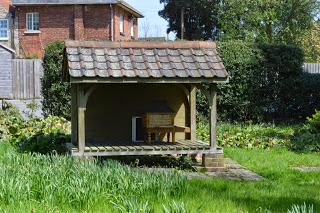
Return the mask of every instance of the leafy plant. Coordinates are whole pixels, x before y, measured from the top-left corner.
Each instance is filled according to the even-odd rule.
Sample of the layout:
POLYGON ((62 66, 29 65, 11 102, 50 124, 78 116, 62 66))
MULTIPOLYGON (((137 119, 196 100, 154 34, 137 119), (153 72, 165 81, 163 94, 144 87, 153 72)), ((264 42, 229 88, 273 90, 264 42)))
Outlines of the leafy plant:
POLYGON ((24 121, 24 120, 21 114, 18 109, 13 106, 9 104, 6 104, 6 106, 4 109, 0 110, 0 142, 2 141, 6 141, 8 137, 10 134, 10 126, 17 125, 21 125, 24 121))
POLYGON ((70 84, 62 81, 62 67, 63 61, 64 43, 61 41, 57 41, 48 45, 46 49, 45 48, 45 53, 43 65, 44 69, 44 74, 42 80, 42 84, 43 107, 43 111, 46 116, 51 115, 63 117, 70 120, 71 114, 71 105, 70 84))
POLYGON ((316 110, 316 112, 312 117, 308 118, 307 117, 308 122, 304 127, 296 131, 294 135, 291 140, 290 148, 295 151, 303 151, 320 152, 320 112, 316 110))
POLYGON ((320 111, 316 111, 316 113, 309 118, 307 118, 309 125, 310 123, 310 128, 316 132, 319 132, 320 134, 320 111))
MULTIPOLYGON (((222 121, 235 122, 245 122, 250 121, 257 122, 275 122, 279 123, 298 122, 304 121, 307 116, 311 116, 316 108, 320 108, 320 76, 303 73, 302 68, 304 57, 302 50, 298 47, 287 45, 254 44, 241 41, 229 41, 227 42, 218 42, 217 45, 219 53, 227 70, 230 74, 230 80, 228 84, 221 84, 218 88, 218 118, 222 121)), ((208 103, 201 91, 198 91, 197 98, 197 106, 198 116, 208 118, 209 114, 208 109, 208 103)))
POLYGON ((69 122, 63 118, 56 117, 50 116, 46 118, 41 118, 31 119, 27 121, 24 121, 20 123, 12 123, 8 128, 8 135, 6 140, 15 146, 19 146, 23 142, 27 143, 28 141, 34 144, 34 140, 38 141, 35 139, 41 135, 45 136, 52 134, 60 134, 69 135, 71 130, 71 126, 69 122), (30 141, 28 140, 37 135, 38 136, 30 141))
POLYGON ((303 205, 296 205, 296 204, 292 206, 292 208, 288 210, 288 213, 311 213, 315 212, 313 210, 313 205, 309 205, 307 206, 305 202, 303 205))
MULTIPOLYGON (((290 140, 295 130, 299 128, 299 126, 279 126, 263 124, 238 124, 222 123, 218 123, 218 129, 217 133, 218 137, 218 145, 225 147, 234 147, 250 149, 258 148, 261 149, 266 149, 280 147, 286 147, 290 144, 290 140)), ((204 141, 208 142, 210 138, 209 131, 209 125, 206 123, 200 122, 197 127, 197 138, 204 141)))
MULTIPOLYGON (((188 211, 184 203, 183 202, 179 203, 175 201, 173 201, 173 202, 168 205, 169 206, 163 205, 164 211, 164 213, 188 213, 191 211, 188 211)), ((200 211, 196 211, 198 212, 201 212, 200 209, 197 209, 200 211)))

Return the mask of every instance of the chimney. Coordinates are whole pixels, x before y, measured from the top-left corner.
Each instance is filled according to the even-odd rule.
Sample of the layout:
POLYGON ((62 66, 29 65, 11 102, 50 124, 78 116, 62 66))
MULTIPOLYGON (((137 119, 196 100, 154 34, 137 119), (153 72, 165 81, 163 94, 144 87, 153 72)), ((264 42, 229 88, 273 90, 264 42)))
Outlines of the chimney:
POLYGON ((77 40, 84 40, 84 30, 83 13, 83 6, 81 5, 74 5, 74 39, 77 40))

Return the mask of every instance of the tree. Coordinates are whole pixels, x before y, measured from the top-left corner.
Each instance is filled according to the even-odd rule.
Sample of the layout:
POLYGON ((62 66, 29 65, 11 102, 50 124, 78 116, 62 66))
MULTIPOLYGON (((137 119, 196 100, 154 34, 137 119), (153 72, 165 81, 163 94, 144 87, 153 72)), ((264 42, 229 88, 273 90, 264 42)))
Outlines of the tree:
POLYGON ((184 38, 188 40, 205 40, 212 39, 216 38, 218 33, 217 29, 218 19, 218 5, 221 0, 164 0, 160 0, 160 3, 166 4, 163 10, 159 11, 159 15, 170 23, 166 33, 175 32, 178 38, 181 38, 181 11, 184 7, 185 27, 184 38))
POLYGON ((306 62, 315 63, 320 63, 320 22, 317 22, 311 30, 307 32, 305 36, 303 38, 302 36, 301 45, 305 54, 305 58, 306 62))
POLYGON ((314 21, 319 9, 319 4, 318 0, 244 0, 240 1, 236 0, 224 0, 219 9, 219 19, 220 29, 223 33, 223 40, 234 39, 238 39, 263 42, 272 43, 297 44, 299 39, 313 26, 314 21))
POLYGON ((159 0, 166 5, 158 14, 169 22, 168 32, 176 32, 180 39, 181 29, 180 24, 181 20, 180 15, 180 11, 185 7, 185 38, 189 40, 202 39, 222 40, 239 39, 249 41, 255 41, 273 43, 296 44, 300 38, 313 26, 314 20, 319 11, 319 0, 223 0, 188 0, 184 1, 170 0, 159 0))

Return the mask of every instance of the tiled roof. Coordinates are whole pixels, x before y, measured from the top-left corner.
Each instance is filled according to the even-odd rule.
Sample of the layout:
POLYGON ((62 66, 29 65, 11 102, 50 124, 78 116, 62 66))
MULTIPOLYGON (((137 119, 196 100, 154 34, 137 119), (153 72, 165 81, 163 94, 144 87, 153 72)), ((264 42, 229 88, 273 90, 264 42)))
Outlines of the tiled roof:
POLYGON ((66 52, 68 64, 69 75, 74 78, 84 77, 119 78, 197 78, 228 79, 228 74, 217 52, 215 42, 188 42, 184 41, 180 42, 97 42, 75 41, 66 41, 66 52))
MULTIPOLYGON (((12 0, 14 6, 18 6, 35 5, 69 5, 84 4, 82 5, 89 4, 116 4, 128 10, 134 14, 141 18, 143 17, 143 14, 137 10, 125 1, 123 0, 12 0)), ((4 1, 2 0, 0 0, 0 1, 4 1)))

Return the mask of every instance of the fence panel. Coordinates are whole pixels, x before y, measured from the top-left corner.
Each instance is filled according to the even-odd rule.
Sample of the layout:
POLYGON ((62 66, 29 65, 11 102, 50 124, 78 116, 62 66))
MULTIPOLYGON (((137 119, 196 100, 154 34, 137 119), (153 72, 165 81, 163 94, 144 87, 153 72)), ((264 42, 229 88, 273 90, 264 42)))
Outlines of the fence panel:
POLYGON ((23 100, 24 99, 37 99, 41 98, 41 78, 43 74, 42 64, 42 60, 18 59, 12 59, 12 89, 13 99, 23 100))
POLYGON ((304 66, 304 72, 306 72, 312 74, 320 74, 320 63, 305 63, 304 66))

